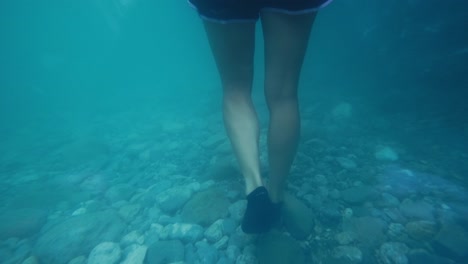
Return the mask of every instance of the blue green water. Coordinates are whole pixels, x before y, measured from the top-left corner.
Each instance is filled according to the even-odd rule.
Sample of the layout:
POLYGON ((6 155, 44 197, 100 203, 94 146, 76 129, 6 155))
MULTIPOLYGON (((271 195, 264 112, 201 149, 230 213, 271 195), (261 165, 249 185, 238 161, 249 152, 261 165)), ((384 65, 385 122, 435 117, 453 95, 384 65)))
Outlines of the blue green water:
MULTIPOLYGON (((102 242, 110 242, 116 258, 105 263, 142 263, 131 255, 146 257, 145 263, 250 263, 265 262, 264 252, 274 251, 285 257, 278 263, 293 263, 289 255, 304 255, 297 263, 428 263, 426 259, 437 259, 438 263, 467 263, 468 213, 466 189, 468 169, 468 65, 468 4, 461 0, 439 1, 408 0, 404 1, 336 0, 320 12, 314 25, 300 81, 300 103, 302 122, 301 141, 287 189, 313 212, 302 220, 312 226, 305 238, 286 229, 279 238, 259 239, 246 236, 238 231, 239 220, 234 213, 245 207, 242 178, 225 135, 221 110, 221 85, 200 18, 184 1, 164 0, 103 0, 59 1, 0 1, 0 220, 0 263, 81 263, 93 258, 93 249, 102 242), (226 196, 219 214, 204 220, 190 217, 185 204, 216 195, 220 192, 226 196), (187 224, 193 235, 177 234, 174 225, 187 224), (298 246, 285 251, 270 249, 285 242, 298 246), (154 249, 166 247, 177 248, 175 253, 154 249), (219 218, 224 228, 210 227, 219 218), (206 230, 217 230, 223 234, 218 238, 206 230)), ((265 142, 268 114, 263 97, 263 44, 261 28, 258 24, 256 39, 254 98, 262 127, 261 146, 262 170, 268 171, 265 142)))

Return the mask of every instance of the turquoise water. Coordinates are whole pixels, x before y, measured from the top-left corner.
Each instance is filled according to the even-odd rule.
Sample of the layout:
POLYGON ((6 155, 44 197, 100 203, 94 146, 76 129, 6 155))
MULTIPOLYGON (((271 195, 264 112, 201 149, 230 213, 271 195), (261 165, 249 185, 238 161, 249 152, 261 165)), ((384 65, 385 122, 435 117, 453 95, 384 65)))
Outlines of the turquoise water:
MULTIPOLYGON (((48 1, 17 0, 0 2, 0 224, 0 263, 419 263, 468 263, 468 221, 467 193, 468 153, 467 65, 468 53, 468 5, 460 0, 444 1, 336 1, 320 12, 314 25, 300 83, 302 134, 297 156, 289 178, 288 189, 299 215, 278 231, 260 237, 243 234, 238 227, 245 205, 242 178, 224 132, 221 110, 221 88, 216 69, 200 19, 185 1, 114 0, 48 1)), ((268 115, 262 92, 263 56, 261 26, 257 27, 255 79, 253 95, 262 127, 260 144, 262 168, 267 175, 266 134, 268 115)))

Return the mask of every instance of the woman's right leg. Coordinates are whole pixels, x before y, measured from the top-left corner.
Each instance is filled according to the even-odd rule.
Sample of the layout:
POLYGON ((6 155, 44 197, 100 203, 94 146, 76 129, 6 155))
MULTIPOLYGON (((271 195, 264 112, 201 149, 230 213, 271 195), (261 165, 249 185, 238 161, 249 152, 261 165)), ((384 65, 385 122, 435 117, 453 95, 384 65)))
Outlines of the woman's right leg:
POLYGON ((255 27, 254 22, 250 22, 223 24, 205 21, 205 27, 221 78, 223 87, 223 111, 225 126, 246 183, 247 207, 241 225, 243 231, 247 233, 261 233, 269 231, 275 219, 275 212, 267 191, 263 185, 260 172, 259 149, 259 124, 251 97, 251 93, 253 81, 253 62, 255 27))
POLYGON ((247 195, 257 188, 263 185, 261 180, 258 143, 259 139, 259 126, 257 117, 251 97, 251 93, 253 80, 253 69, 255 26, 255 22, 250 22, 228 23, 224 24, 215 22, 204 21, 205 28, 221 79, 223 88, 223 115, 226 130, 245 180, 246 187, 245 191, 247 195))

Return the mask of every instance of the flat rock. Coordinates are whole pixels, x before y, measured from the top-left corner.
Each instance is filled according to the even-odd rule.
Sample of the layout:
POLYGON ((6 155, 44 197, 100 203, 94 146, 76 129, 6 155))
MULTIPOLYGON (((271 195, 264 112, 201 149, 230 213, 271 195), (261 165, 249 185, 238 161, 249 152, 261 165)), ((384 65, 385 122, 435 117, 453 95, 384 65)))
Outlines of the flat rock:
POLYGON ((258 242, 256 251, 258 262, 262 264, 286 264, 284 263, 293 264, 305 264, 305 255, 302 249, 296 240, 289 236, 274 232, 270 232, 264 236, 260 237, 258 242))
POLYGON ((204 234, 207 240, 210 242, 214 243, 221 239, 223 236, 223 221, 220 219, 216 221, 208 228, 207 228, 204 234))
POLYGON ((147 251, 147 246, 143 245, 137 245, 135 244, 130 246, 125 250, 128 252, 124 260, 119 264, 143 264, 147 251))
POLYGON ((359 263, 362 261, 363 255, 360 249, 356 247, 348 246, 339 246, 333 249, 333 258, 338 260, 340 264, 341 263, 351 264, 354 263, 359 263))
POLYGON ((114 203, 121 200, 129 200, 132 195, 134 191, 134 189, 127 184, 118 184, 111 187, 107 190, 104 197, 112 203, 114 203))
POLYGON ((158 241, 149 246, 146 256, 146 263, 151 264, 156 264, 171 263, 176 262, 183 261, 185 257, 185 252, 184 254, 185 249, 183 243, 179 240, 170 240, 166 241, 158 241))
POLYGON ((228 208, 230 204, 223 191, 215 187, 213 187, 201 192, 195 194, 185 205, 182 210, 181 215, 182 220, 189 223, 195 223, 204 226, 208 226, 217 220, 226 217, 228 214, 228 208))
POLYGON ((410 219, 417 220, 434 220, 434 209, 433 205, 432 205, 427 202, 423 200, 418 200, 414 201, 410 199, 405 199, 400 205, 400 210, 402 214, 406 217, 410 219))
POLYGON ((337 161, 339 165, 345 169, 355 169, 357 166, 357 164, 351 159, 344 157, 339 157, 335 159, 337 161))
POLYGON ((11 237, 24 238, 28 237, 38 232, 45 223, 47 219, 47 213, 45 210, 35 209, 16 209, 18 210, 4 211, 0 217, 0 240, 6 239, 11 237))
POLYGON ((203 237, 204 230, 200 225, 183 223, 177 223, 173 224, 170 224, 165 227, 163 231, 168 233, 168 237, 171 239, 175 239, 180 240, 186 243, 194 243, 199 240, 203 237))
POLYGON ((405 244, 397 242, 388 242, 383 244, 382 244, 378 252, 378 256, 381 263, 386 264, 406 264, 408 263, 408 259, 406 255, 409 249, 405 244))
POLYGON ((462 260, 468 260, 468 234, 466 230, 462 226, 455 224, 445 223, 435 238, 433 242, 434 247, 439 254, 443 256, 451 257, 462 260))
POLYGON ((169 189, 162 192, 156 196, 156 200, 161 210, 167 213, 172 214, 183 206, 191 197, 193 192, 191 187, 174 187, 169 189))
POLYGON ((111 241, 119 241, 122 233, 125 228, 124 222, 115 211, 110 210, 102 212, 89 214, 85 214, 71 217, 47 229, 38 239, 33 250, 34 254, 45 263, 58 263, 56 264, 66 263, 77 256, 84 255, 88 255, 91 250, 97 245, 102 242, 111 241))
POLYGON ((283 208, 283 214, 284 224, 289 233, 296 239, 304 239, 311 234, 314 227, 314 215, 311 209, 308 208, 305 204, 300 201, 294 196, 290 194, 285 194, 283 208))
POLYGON ((341 192, 341 196, 344 201, 351 204, 360 204, 373 199, 377 196, 377 192, 372 188, 368 186, 364 185, 360 186, 358 186, 352 187, 341 192))
POLYGON ((420 221, 416 221, 408 222, 405 227, 408 234, 414 239, 420 241, 430 241, 435 235, 437 231, 437 226, 435 222, 423 220, 418 220, 420 221))
POLYGON ((118 262, 121 256, 121 250, 118 244, 117 243, 109 242, 103 242, 94 247, 93 249, 89 255, 88 260, 88 264, 100 264, 104 263, 109 264, 114 264, 118 262))
POLYGON ((343 222, 343 231, 351 232, 356 235, 356 240, 357 240, 369 246, 376 246, 385 241, 385 237, 384 232, 387 228, 387 224, 382 220, 378 218, 371 217, 365 216, 367 217, 350 218, 343 222))
POLYGON ((381 147, 375 151, 374 155, 377 160, 384 161, 395 161, 399 159, 398 155, 392 148, 385 146, 386 147, 381 147))
POLYGON ((454 264, 456 263, 452 260, 448 259, 435 255, 431 254, 430 253, 423 249, 415 249, 410 251, 407 255, 408 257, 409 263, 414 264, 454 264))

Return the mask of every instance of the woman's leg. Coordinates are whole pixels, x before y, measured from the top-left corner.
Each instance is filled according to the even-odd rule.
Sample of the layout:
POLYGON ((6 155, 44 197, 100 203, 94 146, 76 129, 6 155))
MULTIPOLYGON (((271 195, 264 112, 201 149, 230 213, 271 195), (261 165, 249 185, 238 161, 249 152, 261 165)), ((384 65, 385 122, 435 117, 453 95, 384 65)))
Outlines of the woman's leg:
POLYGON ((251 93, 253 80, 253 65, 255 34, 255 22, 232 23, 224 24, 214 22, 204 21, 205 28, 221 79, 223 88, 223 113, 225 126, 246 184, 246 194, 248 194, 258 187, 263 185, 261 180, 258 143, 259 139, 259 126, 257 117, 251 97, 251 93))
POLYGON ((296 15, 289 15, 276 12, 264 11, 261 15, 265 44, 265 94, 270 114, 270 120, 268 136, 268 149, 270 172, 270 179, 268 188, 271 200, 275 203, 283 201, 283 194, 285 183, 296 153, 300 132, 300 120, 297 91, 301 68, 306 50, 311 29, 316 13, 296 15))

